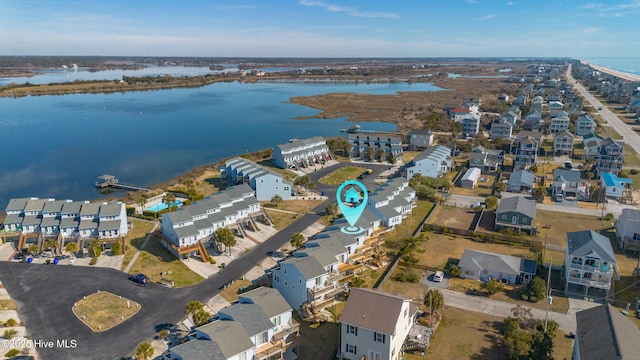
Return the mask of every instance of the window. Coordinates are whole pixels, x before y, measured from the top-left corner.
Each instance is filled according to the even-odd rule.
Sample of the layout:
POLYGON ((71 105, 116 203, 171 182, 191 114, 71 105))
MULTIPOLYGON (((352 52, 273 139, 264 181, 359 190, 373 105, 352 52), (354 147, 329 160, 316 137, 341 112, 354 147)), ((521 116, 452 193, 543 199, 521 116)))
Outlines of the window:
POLYGON ((357 327, 356 327, 352 325, 347 324, 347 328, 346 330, 347 334, 351 334, 357 336, 357 327))
POLYGON ((517 224, 517 216, 512 216, 512 224, 517 224))
POLYGON ((302 284, 302 278, 299 278, 299 284, 302 284))
POLYGON ((279 283, 280 281, 279 275, 274 275, 274 280, 279 283))
POLYGON ((346 343, 345 350, 348 353, 356 354, 357 350, 357 347, 355 345, 347 344, 346 343))
POLYGON ((266 343, 268 340, 268 331, 264 331, 256 336, 256 345, 260 345, 266 343))
POLYGON ((384 344, 385 342, 385 334, 380 333, 376 332, 374 332, 374 342, 379 342, 384 344))
POLYGON ((281 316, 279 315, 275 317, 271 320, 274 325, 276 326, 280 326, 281 324, 281 316))
POLYGON ((288 286, 288 281, 285 280, 284 283, 285 286, 288 286))

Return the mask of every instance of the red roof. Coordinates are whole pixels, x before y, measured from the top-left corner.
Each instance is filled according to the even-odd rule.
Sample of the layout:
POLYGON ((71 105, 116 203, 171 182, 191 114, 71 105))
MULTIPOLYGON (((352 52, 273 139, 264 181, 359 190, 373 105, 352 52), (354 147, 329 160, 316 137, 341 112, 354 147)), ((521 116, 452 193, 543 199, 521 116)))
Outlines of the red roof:
POLYGON ((450 112, 464 112, 468 113, 471 112, 469 109, 465 108, 454 108, 456 109, 451 109, 450 112))

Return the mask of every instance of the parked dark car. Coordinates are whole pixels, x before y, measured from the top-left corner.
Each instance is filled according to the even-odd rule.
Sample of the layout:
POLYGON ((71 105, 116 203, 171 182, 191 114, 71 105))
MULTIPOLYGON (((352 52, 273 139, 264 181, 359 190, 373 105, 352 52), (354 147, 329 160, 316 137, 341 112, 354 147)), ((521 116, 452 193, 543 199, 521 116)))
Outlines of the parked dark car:
POLYGON ((145 284, 149 281, 148 280, 147 276, 141 273, 133 275, 132 275, 128 277, 128 279, 134 282, 143 285, 147 285, 145 284))

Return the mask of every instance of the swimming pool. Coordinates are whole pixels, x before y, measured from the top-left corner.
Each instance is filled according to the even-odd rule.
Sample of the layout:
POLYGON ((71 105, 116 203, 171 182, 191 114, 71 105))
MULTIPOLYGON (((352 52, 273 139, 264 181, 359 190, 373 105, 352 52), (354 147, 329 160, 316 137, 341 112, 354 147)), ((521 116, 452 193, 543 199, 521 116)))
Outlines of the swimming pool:
MULTIPOLYGON (((166 203, 161 202, 157 204, 147 208, 145 210, 154 212, 158 212, 162 210, 167 209, 168 207, 166 203)), ((179 207, 183 205, 183 202, 179 200, 175 200, 171 205, 172 207, 175 206, 179 207)))

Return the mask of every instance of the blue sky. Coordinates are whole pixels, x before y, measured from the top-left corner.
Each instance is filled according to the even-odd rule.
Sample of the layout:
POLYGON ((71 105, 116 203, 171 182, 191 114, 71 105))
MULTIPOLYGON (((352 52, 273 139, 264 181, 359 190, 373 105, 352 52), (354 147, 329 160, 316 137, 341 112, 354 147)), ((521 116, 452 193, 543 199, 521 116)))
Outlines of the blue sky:
POLYGON ((640 13, 640 0, 590 2, 586 1, 476 0, 426 0, 394 1, 368 0, 309 0, 239 1, 91 0, 0 0, 0 55, 109 55, 260 57, 476 57, 480 56, 515 57, 555 57, 640 56, 640 28, 637 24, 640 13))

